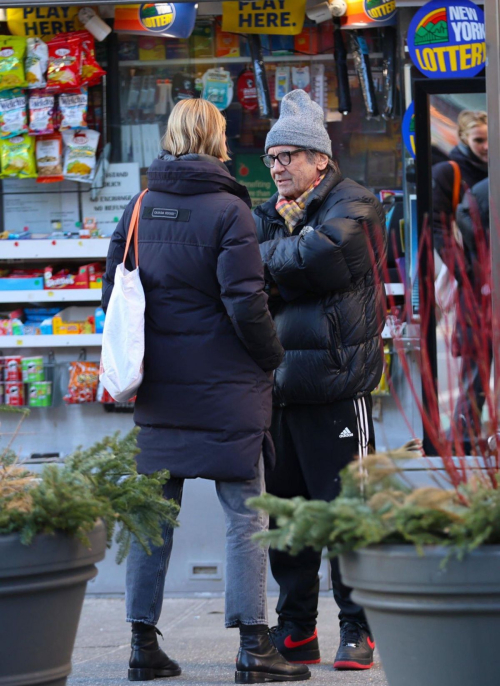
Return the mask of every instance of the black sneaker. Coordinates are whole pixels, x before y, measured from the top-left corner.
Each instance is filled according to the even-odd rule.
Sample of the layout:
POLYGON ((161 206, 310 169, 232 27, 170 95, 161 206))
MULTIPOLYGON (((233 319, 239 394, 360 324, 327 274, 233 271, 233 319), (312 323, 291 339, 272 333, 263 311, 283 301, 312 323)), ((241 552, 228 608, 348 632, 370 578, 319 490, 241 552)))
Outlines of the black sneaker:
POLYGON ((314 664, 320 663, 321 660, 316 628, 313 633, 304 631, 291 622, 281 621, 278 625, 270 629, 270 637, 277 649, 285 659, 291 663, 314 664))
POLYGON ((335 669, 344 670, 357 670, 370 669, 373 665, 373 656, 375 644, 366 628, 356 623, 347 621, 342 621, 340 627, 340 645, 333 666, 335 669))

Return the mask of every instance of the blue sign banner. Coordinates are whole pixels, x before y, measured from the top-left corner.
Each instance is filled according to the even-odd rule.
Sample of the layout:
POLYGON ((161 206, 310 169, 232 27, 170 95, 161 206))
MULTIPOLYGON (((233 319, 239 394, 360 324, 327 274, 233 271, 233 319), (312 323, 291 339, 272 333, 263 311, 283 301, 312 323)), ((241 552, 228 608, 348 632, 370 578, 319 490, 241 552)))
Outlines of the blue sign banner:
POLYGON ((411 156, 414 158, 416 157, 415 134, 415 122, 414 103, 412 102, 407 109, 403 118, 402 127, 402 133, 404 142, 407 149, 411 156))
POLYGON ((412 61, 423 74, 431 78, 467 78, 475 76, 484 68, 486 61, 486 51, 484 13, 478 6, 468 0, 433 0, 417 11, 409 26, 407 42, 412 61))

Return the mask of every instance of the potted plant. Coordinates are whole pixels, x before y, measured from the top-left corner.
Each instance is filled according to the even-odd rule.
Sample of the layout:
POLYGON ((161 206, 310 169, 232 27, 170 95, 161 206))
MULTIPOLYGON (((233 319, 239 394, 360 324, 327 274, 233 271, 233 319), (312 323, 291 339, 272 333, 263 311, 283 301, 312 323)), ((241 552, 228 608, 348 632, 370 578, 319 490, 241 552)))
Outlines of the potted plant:
POLYGON ((162 498, 162 486, 168 478, 167 471, 148 476, 137 475, 134 457, 137 452, 134 430, 122 439, 117 435, 103 439, 87 450, 78 450, 59 464, 47 464, 39 474, 31 472, 24 464, 19 464, 9 446, 0 452, 0 642, 2 650, 1 686, 25 686, 36 684, 63 686, 71 669, 71 657, 87 582, 97 574, 95 563, 103 559, 106 547, 115 538, 119 544, 118 561, 125 559, 132 537, 136 537, 145 548, 161 544, 161 522, 167 519, 174 522, 178 507, 162 498))
MULTIPOLYGON (((500 462, 498 444, 498 400, 489 383, 492 328, 488 289, 481 290, 485 300, 479 307, 462 263, 462 295, 468 306, 456 309, 456 319, 469 334, 469 354, 462 363, 466 365, 472 351, 479 370, 488 410, 488 422, 482 423, 478 411, 455 420, 454 406, 448 408, 449 428, 443 426, 444 411, 433 382, 431 359, 426 343, 427 331, 433 320, 433 280, 420 273, 421 331, 420 365, 427 397, 425 405, 412 383, 400 328, 393 331, 393 345, 438 458, 428 462, 430 485, 422 487, 411 481, 411 472, 405 470, 408 460, 415 461, 415 450, 420 451, 421 442, 414 440, 400 450, 359 458, 343 471, 341 495, 331 503, 298 499, 286 500, 266 495, 251 501, 275 518, 277 528, 261 535, 263 542, 295 554, 308 545, 318 550, 327 547, 331 556, 339 555, 343 582, 354 589, 353 599, 365 608, 390 686, 494 685, 500 673, 500 652, 496 646, 500 620, 500 462), (472 319, 460 322, 465 313, 472 319)), ((449 349, 452 345, 452 329, 449 313, 443 312, 440 327, 449 349)), ((484 273, 489 261, 482 259, 484 273)))

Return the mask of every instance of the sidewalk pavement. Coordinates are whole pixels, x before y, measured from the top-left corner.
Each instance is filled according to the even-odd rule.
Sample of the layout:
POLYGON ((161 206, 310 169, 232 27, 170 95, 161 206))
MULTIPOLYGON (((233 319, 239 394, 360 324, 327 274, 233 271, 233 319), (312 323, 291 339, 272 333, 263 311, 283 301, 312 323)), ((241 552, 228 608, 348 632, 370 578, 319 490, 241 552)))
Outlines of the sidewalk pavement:
MULTIPOLYGON (((162 615, 158 627, 164 635, 164 641, 159 637, 160 646, 173 658, 179 661, 183 671, 181 676, 141 683, 168 684, 172 686, 213 686, 234 684, 234 664, 238 647, 238 631, 224 629, 224 599, 219 597, 198 597, 194 598, 167 598, 164 602, 162 615)), ((85 601, 73 656, 73 671, 68 680, 68 686, 116 686, 128 684, 127 673, 130 639, 130 627, 124 621, 125 611, 123 598, 96 598, 89 597, 85 601)), ((349 671, 337 672, 332 669, 332 663, 339 641, 338 623, 336 619, 337 612, 332 597, 320 597, 318 630, 323 663, 311 666, 312 676, 308 683, 344 686, 387 686, 387 682, 377 654, 375 667, 366 671, 349 671)), ((270 596, 270 624, 275 624, 274 606, 276 599, 270 596)))

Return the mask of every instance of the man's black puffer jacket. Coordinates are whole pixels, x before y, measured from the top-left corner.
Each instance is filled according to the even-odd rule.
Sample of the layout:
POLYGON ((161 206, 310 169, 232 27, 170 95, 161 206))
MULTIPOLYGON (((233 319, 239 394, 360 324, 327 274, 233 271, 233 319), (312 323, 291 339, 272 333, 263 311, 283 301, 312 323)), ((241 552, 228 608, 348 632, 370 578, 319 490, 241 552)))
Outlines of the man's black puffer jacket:
POLYGON ((384 210, 375 196, 355 182, 330 169, 322 182, 307 201, 305 221, 296 227, 291 235, 275 208, 277 194, 253 211, 267 280, 279 287, 280 297, 270 298, 270 307, 285 354, 284 361, 275 373, 274 403, 283 406, 294 404, 327 404, 343 399, 354 398, 371 392, 379 382, 382 370, 382 342, 380 334, 384 326, 386 311, 385 293, 380 273, 387 242, 384 210), (315 229, 300 236, 303 226, 310 226, 315 229))

